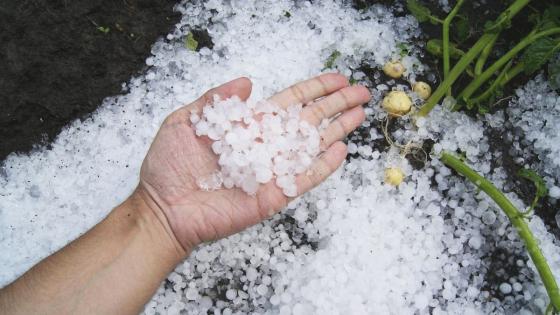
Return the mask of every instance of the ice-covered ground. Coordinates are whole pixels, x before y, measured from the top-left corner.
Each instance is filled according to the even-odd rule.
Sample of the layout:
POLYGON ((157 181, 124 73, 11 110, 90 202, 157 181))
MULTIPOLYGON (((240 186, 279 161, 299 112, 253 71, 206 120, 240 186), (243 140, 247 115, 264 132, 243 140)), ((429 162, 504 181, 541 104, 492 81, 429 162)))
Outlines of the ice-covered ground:
MULTIPOLYGON (((154 45, 145 75, 130 80, 125 95, 107 99, 91 119, 75 122, 60 135, 50 150, 42 149, 28 156, 10 156, 0 171, 0 285, 8 283, 43 258, 87 230, 135 188, 140 163, 160 123, 170 111, 196 98, 204 90, 239 76, 249 76, 255 84, 253 98, 258 100, 292 83, 320 73, 328 57, 336 50, 342 54, 334 63, 340 71, 370 85, 373 95, 364 131, 353 135, 349 147, 354 157, 321 186, 291 204, 283 213, 240 234, 200 247, 172 273, 144 309, 147 314, 177 314, 182 310, 190 314, 268 313, 273 314, 440 314, 516 313, 522 307, 526 315, 541 312, 547 304, 547 296, 516 235, 494 203, 435 159, 416 170, 406 161, 371 144, 381 136, 382 115, 378 105, 385 90, 394 88, 409 91, 410 87, 363 78, 365 74, 354 71, 361 62, 377 68, 397 53, 399 43, 410 43, 419 32, 416 22, 410 17, 396 18, 381 5, 362 13, 338 2, 268 1, 215 1, 177 6, 184 18, 172 33, 154 45), (188 51, 182 41, 192 27, 207 27, 214 43, 214 50, 188 51), (384 168, 398 163, 409 176, 397 189, 382 183, 384 168), (505 282, 484 283, 489 268, 505 282), (506 250, 498 266, 489 255, 506 250)), ((436 109, 428 119, 417 121, 418 129, 406 120, 390 136, 396 141, 433 139, 435 153, 442 149, 463 151, 471 165, 507 192, 512 188, 502 167, 490 167, 501 153, 492 151, 483 132, 486 124, 499 124, 499 115, 485 122, 473 120, 464 115, 436 109)), ((556 276, 560 279, 560 250, 538 217, 530 220, 556 276)), ((418 74, 424 70, 414 57, 406 57, 404 64, 418 74)), ((517 196, 508 194, 520 208, 524 206, 517 196)), ((522 95, 518 102, 529 102, 522 95)), ((558 115, 552 119, 558 125, 558 115)))
POLYGON ((549 85, 541 74, 517 91, 516 98, 510 104, 506 112, 508 126, 513 127, 514 133, 509 136, 509 140, 515 143, 510 152, 515 156, 518 156, 518 164, 524 164, 529 162, 531 167, 545 176, 550 197, 560 200, 560 96, 549 85))

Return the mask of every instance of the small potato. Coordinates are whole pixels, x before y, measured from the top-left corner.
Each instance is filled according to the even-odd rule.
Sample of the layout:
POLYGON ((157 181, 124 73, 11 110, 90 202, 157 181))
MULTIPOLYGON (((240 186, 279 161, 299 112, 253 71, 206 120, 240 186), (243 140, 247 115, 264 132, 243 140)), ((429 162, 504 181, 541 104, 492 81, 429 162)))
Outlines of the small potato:
POLYGON ((405 92, 401 91, 391 91, 383 100, 382 105, 384 109, 388 112, 390 116, 399 117, 404 115, 410 112, 412 106, 412 102, 409 96, 405 92))
POLYGON ((394 62, 390 61, 384 65, 383 69, 384 73, 388 76, 396 79, 401 77, 405 71, 406 69, 402 64, 401 62, 397 61, 394 62))
POLYGON ((418 96, 424 100, 427 100, 431 95, 432 91, 431 87, 427 83, 420 81, 419 81, 415 83, 413 87, 413 91, 418 94, 418 96))
POLYGON ((405 176, 403 172, 400 168, 393 167, 391 168, 387 168, 385 171, 385 175, 384 179, 385 183, 389 184, 393 186, 398 186, 403 181, 405 176))

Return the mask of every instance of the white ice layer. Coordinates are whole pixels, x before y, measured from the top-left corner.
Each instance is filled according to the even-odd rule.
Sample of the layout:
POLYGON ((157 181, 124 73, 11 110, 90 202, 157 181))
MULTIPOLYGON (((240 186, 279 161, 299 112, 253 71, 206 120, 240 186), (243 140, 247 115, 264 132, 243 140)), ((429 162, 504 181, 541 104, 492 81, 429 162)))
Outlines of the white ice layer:
MULTIPOLYGON (((517 90, 516 96, 509 104, 506 112, 508 116, 507 124, 513 127, 514 133, 508 136, 508 140, 513 142, 512 153, 519 157, 517 163, 524 164, 531 160, 532 165, 527 165, 532 167, 545 177, 549 190, 550 197, 560 200, 560 95, 550 87, 541 74, 524 87, 517 90)), ((503 117, 496 115, 493 119, 504 121, 503 117)))
POLYGON ((216 98, 212 104, 206 105, 201 113, 192 113, 190 119, 195 128, 197 136, 208 136, 212 141, 212 151, 219 156, 218 162, 220 169, 209 178, 198 179, 199 186, 204 189, 217 189, 223 186, 228 189, 234 187, 240 188, 247 193, 253 195, 257 192, 260 184, 264 184, 274 179, 276 184, 286 196, 293 197, 297 196, 296 176, 306 171, 319 151, 320 139, 318 129, 300 118, 302 108, 301 104, 292 105, 285 109, 269 101, 244 102, 235 96, 229 99, 223 100, 216 98))
MULTIPOLYGON (((354 158, 324 183, 274 217, 243 232, 200 247, 172 272, 143 311, 147 314, 401 314, 542 314, 548 298, 522 245, 507 219, 487 196, 434 159, 416 171, 406 161, 402 162, 408 178, 396 189, 382 184, 384 167, 393 160, 376 145, 383 136, 376 119, 382 94, 393 88, 407 90, 409 86, 395 86, 395 82, 366 81, 374 97, 367 111, 366 132, 353 135, 348 146, 354 158), (501 276, 499 283, 485 283, 488 272, 501 276), (497 265, 487 257, 507 250, 497 265)), ((205 90, 242 75, 253 79, 253 98, 261 99, 300 80, 319 74, 334 49, 342 53, 334 64, 339 71, 356 79, 366 79, 357 69, 365 64, 377 70, 391 57, 398 56, 397 43, 406 43, 414 53, 420 50, 410 42, 419 32, 416 21, 410 17, 394 17, 386 7, 376 5, 363 12, 336 1, 241 0, 185 1, 176 8, 184 16, 174 30, 153 46, 146 74, 129 80, 125 95, 108 98, 90 119, 75 122, 66 128, 48 150, 44 147, 29 155, 11 155, 0 168, 0 286, 8 283, 31 266, 89 229, 135 189, 143 156, 166 115, 198 97, 205 90), (183 38, 194 28, 207 28, 215 47, 194 52, 185 49, 183 38)), ((501 156, 488 143, 482 122, 461 113, 450 113, 437 108, 418 127, 404 120, 391 135, 397 143, 427 139, 435 141, 435 150, 462 150, 473 167, 507 193, 517 207, 525 206, 511 190, 511 183, 503 167, 491 165, 501 156)), ((560 252, 557 242, 537 216, 530 223, 556 277, 560 279, 560 252)), ((417 64, 410 68, 417 72, 423 67, 417 64)))

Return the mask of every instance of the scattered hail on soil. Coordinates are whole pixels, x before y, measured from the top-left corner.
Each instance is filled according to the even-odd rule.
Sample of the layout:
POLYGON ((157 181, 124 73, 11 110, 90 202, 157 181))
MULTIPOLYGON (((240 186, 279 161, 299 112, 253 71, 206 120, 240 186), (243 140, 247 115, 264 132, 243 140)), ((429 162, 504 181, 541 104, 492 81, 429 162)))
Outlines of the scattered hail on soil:
POLYGON ((514 134, 508 134, 508 141, 514 142, 511 149, 520 164, 531 163, 529 166, 544 175, 550 197, 556 200, 560 199, 560 95, 552 89, 542 75, 538 75, 535 79, 531 81, 523 88, 518 90, 516 94, 517 98, 512 100, 506 111, 507 117, 502 110, 488 119, 495 122, 492 126, 496 128, 505 125, 514 130, 514 134))
MULTIPOLYGON (((41 259, 64 245, 91 227, 135 188, 141 160, 163 119, 171 111, 196 98, 201 92, 235 77, 249 75, 254 83, 252 99, 262 99, 295 82, 318 74, 333 51, 341 52, 332 65, 340 72, 367 84, 374 94, 362 129, 350 136, 348 146, 353 157, 322 185, 290 204, 282 213, 239 234, 199 247, 171 273, 144 310, 145 314, 474 314, 532 314, 544 311, 548 297, 514 230, 492 201, 463 179, 454 175, 437 159, 425 160, 422 169, 416 169, 404 158, 396 162, 408 179, 396 187, 385 184, 385 168, 394 167, 393 155, 375 146, 383 136, 382 125, 388 114, 380 104, 384 96, 394 90, 413 95, 409 87, 392 82, 381 82, 379 72, 369 77, 356 69, 365 64, 380 71, 387 60, 397 60, 399 43, 411 43, 419 33, 417 21, 410 16, 396 17, 380 4, 361 12, 339 2, 249 1, 215 1, 183 2, 176 8, 184 17, 171 34, 154 44, 146 73, 127 82, 125 95, 105 99, 103 106, 89 120, 72 123, 49 148, 43 148, 26 157, 13 155, 6 160, 0 176, 0 250, 0 282, 5 285, 41 259), (193 28, 207 28, 214 44, 213 50, 204 47, 197 52, 185 48, 184 39, 193 28), (499 250, 508 250, 498 268, 488 257, 499 250), (504 279, 499 283, 485 281, 489 270, 504 279)), ((515 194, 503 168, 490 166, 501 154, 492 150, 483 131, 492 121, 486 123, 459 112, 449 112, 438 105, 427 118, 412 119, 406 115, 395 120, 398 128, 388 134, 395 143, 434 141, 433 152, 461 150, 472 167, 496 184, 520 209, 525 206, 515 194)), ((538 217, 531 217, 530 226, 535 233, 556 277, 560 274, 560 250, 538 217)), ((411 82, 426 69, 415 57, 421 50, 411 44, 409 55, 400 59, 405 67, 415 71, 406 75, 411 82)), ((518 102, 528 102, 528 98, 520 97, 518 102)), ((550 118, 558 124, 558 115, 550 118)))

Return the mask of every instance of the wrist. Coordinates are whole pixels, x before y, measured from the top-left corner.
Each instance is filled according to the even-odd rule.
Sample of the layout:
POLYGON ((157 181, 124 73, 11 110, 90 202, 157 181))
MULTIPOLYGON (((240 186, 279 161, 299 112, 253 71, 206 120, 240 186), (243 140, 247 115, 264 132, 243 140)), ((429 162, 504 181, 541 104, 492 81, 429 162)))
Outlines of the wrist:
POLYGON ((139 185, 132 195, 126 201, 134 210, 137 214, 138 218, 138 222, 143 234, 144 234, 150 239, 152 244, 168 251, 170 257, 177 259, 178 262, 190 254, 192 247, 188 246, 183 246, 178 240, 172 229, 170 224, 162 208, 142 185, 139 185))
POLYGON ((0 308, 10 313, 31 314, 138 314, 142 307, 155 292, 165 278, 188 253, 184 248, 179 245, 148 199, 144 196, 141 189, 137 189, 128 199, 117 207, 103 220, 92 229, 58 252, 44 260, 2 291, 0 295, 0 308), (11 299, 15 301, 6 307, 11 299))

